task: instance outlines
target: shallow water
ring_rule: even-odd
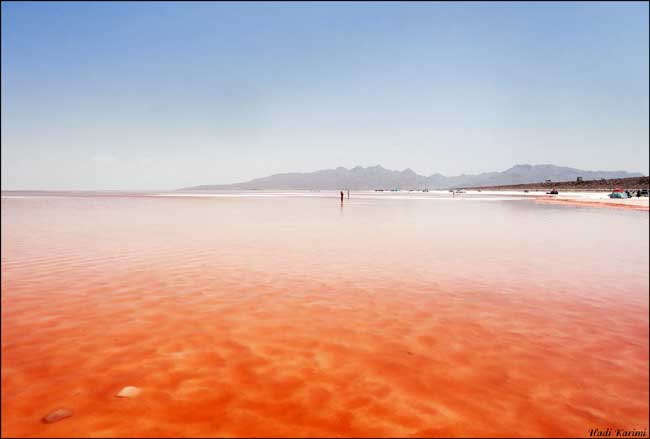
[[[451,199],[448,193],[355,193],[341,205],[336,192],[248,193],[204,197],[131,194],[55,193],[2,193],[2,436],[587,436],[590,428],[647,428],[649,388],[648,269],[648,212],[546,205],[516,196],[463,196]],[[61,406],[74,411],[73,417],[44,425],[39,419]],[[132,400],[114,397],[125,386],[137,386],[142,392]]]

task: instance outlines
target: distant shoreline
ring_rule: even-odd
[[[606,208],[616,208],[649,211],[650,209],[650,201],[647,196],[639,198],[635,197],[627,199],[601,199],[587,200],[570,197],[542,196],[535,199],[537,203],[568,205],[573,206],[597,207]]]
[[[462,189],[469,190],[494,190],[498,191],[503,190],[517,190],[546,191],[554,188],[558,190],[569,190],[573,192],[593,192],[610,191],[618,187],[629,190],[646,189],[650,188],[650,177],[646,176],[644,177],[637,177],[595,180],[577,181],[546,182],[522,184],[489,186],[467,187],[462,187]]]

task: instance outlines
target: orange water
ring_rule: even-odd
[[[541,205],[528,200],[423,198],[353,195],[341,208],[336,193],[311,196],[182,197],[92,196],[2,198],[2,436],[587,436],[590,428],[648,429],[649,366],[648,291],[648,212]],[[74,415],[51,425],[39,420],[59,406],[73,410]],[[132,400],[114,397],[123,386],[138,386],[143,392]]]

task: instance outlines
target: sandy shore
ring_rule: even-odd
[[[544,203],[549,203],[564,204],[576,206],[604,207],[613,208],[619,208],[650,211],[650,198],[647,197],[623,199],[597,198],[590,198],[556,195],[558,196],[546,195],[538,198],[536,201]]]
[[[609,198],[609,191],[593,192],[582,191],[580,192],[561,192],[557,195],[549,195],[542,191],[531,191],[527,192],[512,190],[490,191],[467,191],[468,194],[497,195],[504,195],[531,198],[540,203],[548,203],[565,205],[599,207],[620,208],[638,210],[650,210],[650,197],[634,197],[626,199],[613,199]]]

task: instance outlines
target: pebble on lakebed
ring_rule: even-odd
[[[117,393],[116,397],[128,398],[132,398],[138,395],[141,391],[139,388],[132,386],[127,386],[123,388],[122,388],[119,393]]]
[[[73,413],[71,410],[64,408],[60,408],[54,411],[42,418],[42,422],[47,423],[53,423],[58,421],[69,417],[73,415]]]

